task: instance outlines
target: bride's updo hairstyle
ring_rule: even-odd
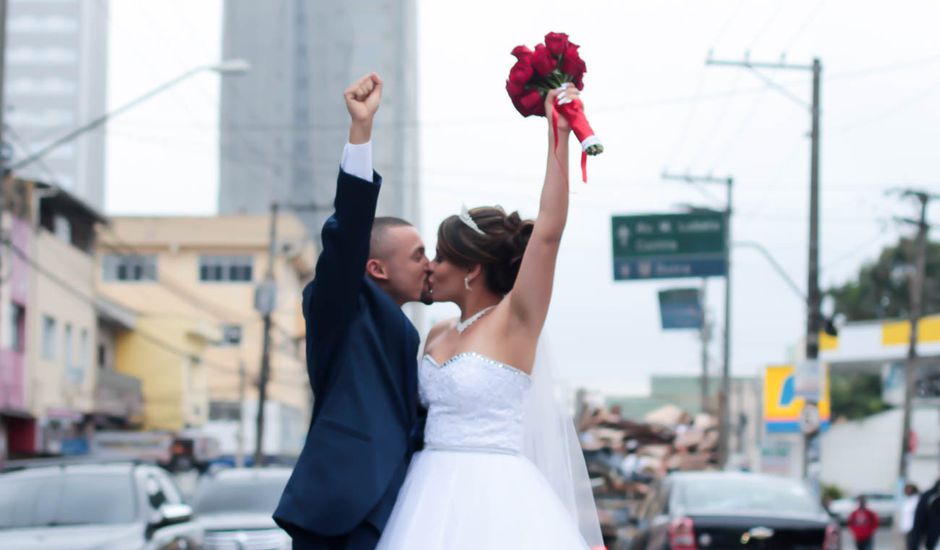
[[[469,223],[457,215],[450,216],[442,221],[439,227],[437,239],[438,253],[441,259],[460,267],[469,269],[477,264],[481,264],[486,286],[495,293],[505,295],[511,290],[517,277],[523,256],[534,226],[534,220],[523,220],[517,211],[508,214],[500,207],[477,207],[464,212],[463,216],[469,216]],[[475,230],[473,224],[479,231]]]

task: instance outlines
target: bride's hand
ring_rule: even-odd
[[[545,106],[546,117],[548,121],[551,130],[552,119],[551,114],[552,108],[552,104],[556,102],[556,106],[578,99],[580,95],[580,91],[572,83],[566,83],[565,89],[556,89],[551,91],[546,95]],[[558,120],[558,132],[570,132],[570,126],[563,114],[559,113]]]

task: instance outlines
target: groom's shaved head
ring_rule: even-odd
[[[387,238],[390,229],[398,227],[410,227],[413,225],[402,219],[395,217],[386,216],[384,217],[376,217],[374,220],[371,233],[369,257],[377,259],[386,260],[392,252],[395,244],[393,239]]]

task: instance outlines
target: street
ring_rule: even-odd
[[[876,534],[873,550],[896,550],[903,549],[902,540],[899,534],[891,527],[879,529]],[[848,529],[842,529],[842,546],[843,550],[851,550],[855,548],[855,543],[851,533]]]

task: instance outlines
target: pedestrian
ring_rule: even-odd
[[[847,522],[848,527],[852,533],[858,550],[872,550],[873,546],[873,539],[879,525],[879,521],[877,515],[866,507],[866,500],[864,496],[858,496],[858,507],[849,516]]]
[[[914,515],[913,526],[907,538],[907,550],[919,550],[923,548],[934,550],[940,537],[940,480],[931,489],[923,493],[918,500]]]
[[[916,510],[920,495],[918,487],[913,484],[906,484],[904,490],[904,497],[902,501],[898,526],[901,533],[905,538],[905,540],[909,539],[913,529]]]

